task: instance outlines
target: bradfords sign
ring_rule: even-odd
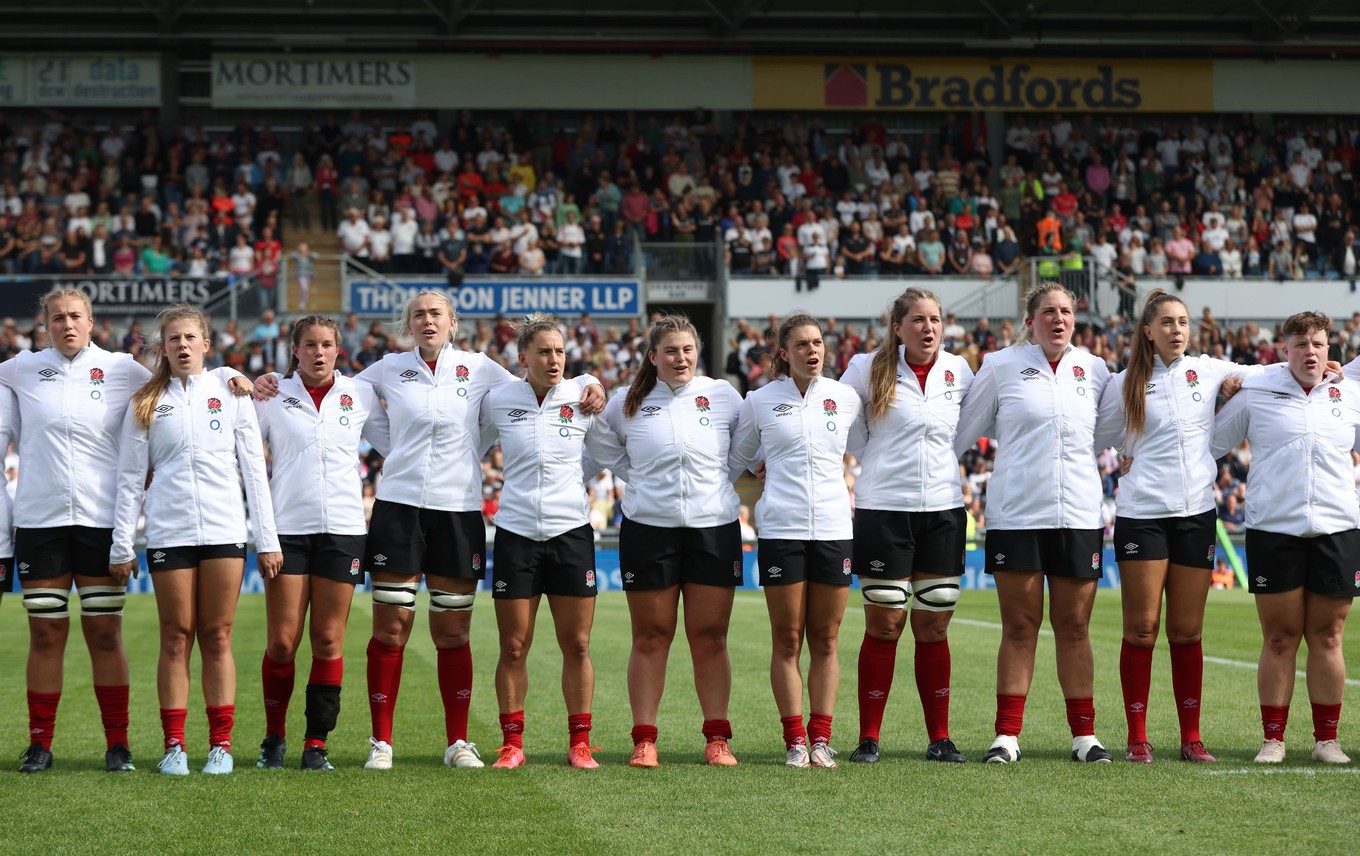
[[[903,58],[877,60],[756,58],[753,62],[753,109],[1005,110],[1014,111],[1209,111],[1213,105],[1213,70],[1210,61],[1102,61],[953,59],[917,61]]]
[[[412,107],[415,103],[416,64],[411,58],[396,56],[283,55],[214,55],[212,62],[212,107],[291,108]]]

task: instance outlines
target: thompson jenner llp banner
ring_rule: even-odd
[[[1213,110],[1213,62],[1206,61],[970,59],[854,58],[760,58],[753,59],[752,80],[753,108],[758,110],[825,109],[886,110],[958,110],[1151,112],[1202,111]]]

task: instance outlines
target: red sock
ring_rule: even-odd
[[[343,677],[343,657],[330,660],[319,659],[313,656],[308,682],[310,685],[341,686]]]
[[[235,707],[233,703],[228,705],[208,706],[204,709],[208,719],[210,747],[220,746],[229,748],[231,744],[231,736],[234,723],[234,717]]]
[[[659,734],[658,729],[655,725],[634,725],[631,732],[632,741],[635,745],[645,741],[656,742]]]
[[[1017,736],[1022,732],[1026,696],[1001,695],[997,694],[997,710],[994,728],[996,735]]]
[[[112,748],[118,744],[128,748],[129,692],[129,685],[120,685],[102,686],[96,685],[94,689],[100,710],[103,727],[105,731],[107,748]]]
[[[781,717],[784,741],[787,747],[792,747],[796,745],[807,745],[807,735],[801,714],[796,716]]]
[[[293,661],[281,662],[274,660],[267,653],[262,657],[261,671],[266,727],[266,734],[276,734],[282,737],[286,736],[286,721],[288,708],[295,682],[295,665]]]
[[[1260,705],[1264,739],[1271,740],[1283,741],[1289,713],[1289,706],[1276,706]]]
[[[1153,648],[1141,647],[1124,640],[1122,644],[1119,665],[1128,732],[1127,743],[1147,742],[1146,720],[1154,653]],[[1173,676],[1175,673],[1175,646],[1173,646]]]
[[[523,748],[523,743],[522,737],[525,725],[525,719],[524,710],[507,713],[501,713],[499,717],[505,746]]]
[[[438,649],[438,680],[445,713],[446,736],[449,745],[467,738],[469,714],[473,677],[473,662],[469,643],[454,649]]]
[[[568,714],[569,746],[584,745],[589,746],[592,716],[590,713]]]
[[[175,709],[162,709],[160,711],[164,740],[164,748],[168,750],[173,746],[185,747],[185,723],[187,716],[187,710],[183,708]]]
[[[1088,736],[1095,736],[1095,715],[1093,698],[1072,698],[1065,699],[1068,723],[1073,737]]]
[[[1315,741],[1336,740],[1338,736],[1338,729],[1341,710],[1341,704],[1322,704],[1315,703],[1311,704],[1314,728]]]
[[[931,743],[949,737],[949,712],[951,672],[951,658],[948,640],[932,643],[916,642],[914,657],[915,679],[923,710],[928,739]]]
[[[373,735],[374,739],[391,744],[393,717],[401,680],[404,647],[387,645],[371,637],[367,650],[368,687]]]
[[[814,712],[810,714],[807,730],[807,737],[812,743],[821,742],[830,743],[832,731],[832,715]]]
[[[41,693],[29,691],[27,694],[31,743],[40,744],[45,750],[50,750],[54,734],[55,721],[61,693]]]
[[[730,721],[726,719],[712,719],[703,721],[702,728],[702,733],[707,740],[719,739],[728,740],[732,739],[733,733]]]
[[[1203,680],[1203,651],[1201,641],[1183,645],[1170,644],[1172,682],[1177,702],[1177,708],[1182,742],[1200,741],[1200,702]]]
[[[858,668],[858,696],[860,716],[860,738],[879,738],[883,719],[894,676],[897,642],[886,642],[875,638],[866,633],[863,639],[859,655]]]

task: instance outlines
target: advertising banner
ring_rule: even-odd
[[[160,61],[158,57],[114,54],[86,55],[0,55],[0,106],[68,107],[73,106],[114,107],[160,106],[162,97]]]
[[[341,108],[411,108],[416,104],[416,59],[395,55],[260,55],[215,54],[212,59],[212,106],[216,108],[293,108],[316,109]]]
[[[446,279],[404,279],[394,282],[354,277],[346,283],[344,311],[367,315],[393,315],[400,311],[407,301],[420,291],[440,291],[448,294],[461,318],[492,318],[499,314],[511,317],[537,312],[573,316],[587,312],[600,317],[639,317],[642,311],[641,286],[637,280],[625,279],[571,280],[469,280],[456,290],[448,288]]]
[[[226,292],[229,282],[224,278],[116,278],[56,277],[36,278],[20,277],[0,277],[0,316],[28,317],[37,312],[39,300],[43,295],[57,287],[77,287],[90,296],[96,313],[105,312],[132,315],[154,315],[177,301],[200,306]]]
[[[978,58],[804,58],[760,57],[753,59],[752,80],[753,109],[762,110],[900,110],[943,111],[952,110],[1149,112],[1208,111],[1214,108],[1212,61],[1015,59],[993,60]]]

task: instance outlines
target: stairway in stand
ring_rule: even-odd
[[[313,254],[319,257],[314,263],[315,273],[306,305],[302,311],[309,313],[336,314],[341,312],[341,285],[339,256],[341,252],[341,244],[335,232],[321,229],[319,207],[314,196],[309,199],[311,229],[293,227],[286,230],[287,244],[285,253],[293,253],[300,242],[308,243]],[[299,312],[298,299],[298,287],[295,275],[295,268],[290,265],[287,287],[287,313],[291,315]]]

